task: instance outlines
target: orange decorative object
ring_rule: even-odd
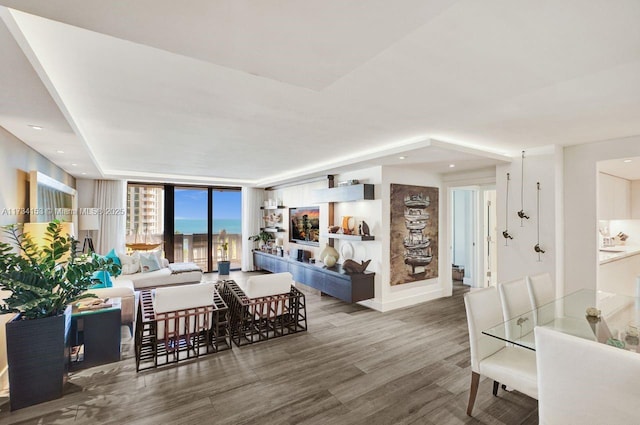
[[[342,219],[342,223],[343,233],[349,235],[347,234],[351,234],[354,228],[354,225],[355,221],[352,216],[343,216]]]

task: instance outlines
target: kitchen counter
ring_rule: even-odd
[[[600,265],[609,263],[629,257],[640,254],[640,246],[617,245],[612,247],[603,247],[599,249],[599,263]]]

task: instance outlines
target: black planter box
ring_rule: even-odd
[[[62,397],[68,369],[68,333],[70,325],[71,311],[69,307],[64,315],[34,320],[20,320],[19,316],[6,324],[7,357],[9,369],[10,402],[11,410],[15,410]]]

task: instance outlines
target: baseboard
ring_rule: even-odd
[[[402,308],[408,307],[425,302],[444,297],[444,289],[438,285],[435,288],[431,289],[427,292],[416,295],[406,297],[384,302],[376,299],[372,299],[359,302],[360,305],[382,312],[386,312]]]

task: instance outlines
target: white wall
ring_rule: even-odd
[[[562,199],[557,196],[559,187],[561,188],[562,174],[558,164],[563,152],[558,148],[548,148],[539,153],[533,152],[525,153],[524,166],[524,211],[531,218],[522,220],[516,214],[521,208],[521,172],[522,158],[517,158],[510,164],[496,167],[498,240],[497,244],[498,262],[497,270],[500,283],[520,279],[527,275],[532,275],[547,272],[554,276],[558,287],[562,284],[558,278],[558,267],[561,249],[562,239],[557,237],[561,227],[557,213],[561,209]],[[538,219],[540,223],[540,246],[545,252],[539,261],[534,248],[537,242],[537,229]],[[509,186],[509,201],[508,216],[505,208],[507,179],[506,174],[510,172],[511,180]],[[501,232],[507,228],[506,221],[508,219],[508,231],[513,237],[506,246]],[[537,181],[541,184],[540,199],[540,216],[537,212]]]
[[[564,200],[565,280],[564,293],[569,293],[582,288],[597,289],[598,259],[597,186],[597,162],[604,160],[640,156],[640,136],[631,137],[566,147],[564,151]]]
[[[33,170],[39,171],[71,187],[76,187],[74,178],[22,142],[0,126],[0,225],[28,222],[28,216],[24,214],[16,214],[15,210],[25,209],[29,208],[29,172]],[[0,393],[4,393],[8,387],[8,379],[5,334],[5,323],[12,318],[13,314],[0,315]],[[5,235],[0,235],[1,239]]]
[[[39,171],[75,189],[75,179],[41,155],[29,147],[0,126],[0,180],[2,189],[0,193],[0,213],[0,225],[4,225],[28,221],[28,216],[12,214],[15,209],[25,209],[29,207],[29,172],[33,170]]]
[[[91,179],[76,179],[76,187],[78,199],[78,208],[91,208],[95,207],[94,202],[95,184],[95,180]]]

